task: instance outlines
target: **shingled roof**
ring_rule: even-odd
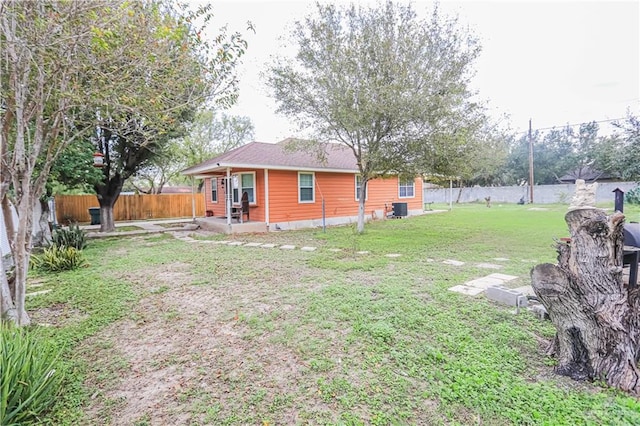
[[[249,143],[221,155],[188,168],[181,172],[186,175],[199,175],[222,171],[228,168],[245,168],[291,170],[316,171],[328,171],[348,173],[358,172],[357,162],[353,153],[347,146],[333,143],[317,143],[324,154],[320,155],[306,142],[295,144],[295,139],[286,139],[276,144],[253,142]]]

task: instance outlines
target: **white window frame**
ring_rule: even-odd
[[[249,201],[250,205],[256,205],[257,200],[256,179],[256,172],[241,172],[239,173],[235,173],[232,175],[231,182],[232,200],[234,205],[240,204],[242,195],[244,191],[242,184],[242,175],[252,175],[253,185],[253,201]],[[237,180],[237,197],[234,191],[234,185]]]
[[[398,197],[401,198],[415,198],[415,179],[408,179],[404,181],[400,179],[398,181]],[[405,190],[405,194],[406,194],[406,189],[411,188],[412,194],[412,195],[401,195],[401,190],[404,186]],[[409,181],[412,184],[408,185]]]
[[[354,179],[355,191],[355,201],[359,201],[359,187],[362,186],[358,184],[358,179],[360,178],[361,180],[361,175],[357,174],[356,174]],[[367,184],[365,191],[365,202],[368,198],[368,189],[369,185]]]
[[[313,172],[298,172],[298,203],[302,204],[315,203],[315,173]],[[310,200],[301,200],[301,175],[311,175],[312,177],[311,190],[312,195],[312,199]],[[309,187],[304,187],[307,188]]]
[[[211,190],[210,195],[212,204],[213,203],[218,203],[218,178],[213,176],[210,180]],[[215,200],[214,197],[214,191],[215,193]]]

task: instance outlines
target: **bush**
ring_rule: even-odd
[[[85,248],[87,243],[86,232],[79,228],[78,224],[73,224],[66,228],[60,228],[55,230],[52,235],[52,245],[59,248],[66,247],[72,247],[78,250],[81,250]]]
[[[58,361],[59,352],[51,346],[37,340],[34,335],[23,329],[0,323],[0,425],[17,425],[33,423],[37,423],[39,416],[52,406],[61,391],[62,377],[61,370],[56,368]]]
[[[42,255],[31,255],[32,266],[38,269],[50,272],[57,272],[69,270],[73,270],[85,265],[85,261],[81,251],[73,247],[69,247],[53,245],[44,249]]]

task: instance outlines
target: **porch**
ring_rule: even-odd
[[[250,221],[245,221],[241,223],[234,219],[230,225],[227,223],[227,219],[224,217],[201,217],[196,218],[196,222],[203,230],[207,230],[217,232],[228,234],[253,233],[264,233],[268,232],[268,228],[266,222]]]

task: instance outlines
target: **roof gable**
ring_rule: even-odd
[[[296,170],[305,170],[357,172],[358,170],[356,159],[352,151],[344,145],[332,143],[322,143],[302,142],[292,139],[286,139],[276,144],[257,142],[251,142],[235,149],[181,171],[183,174],[192,175],[210,172],[229,167],[244,168],[272,168]],[[323,149],[317,151],[311,144]],[[323,152],[322,156],[316,153]]]

